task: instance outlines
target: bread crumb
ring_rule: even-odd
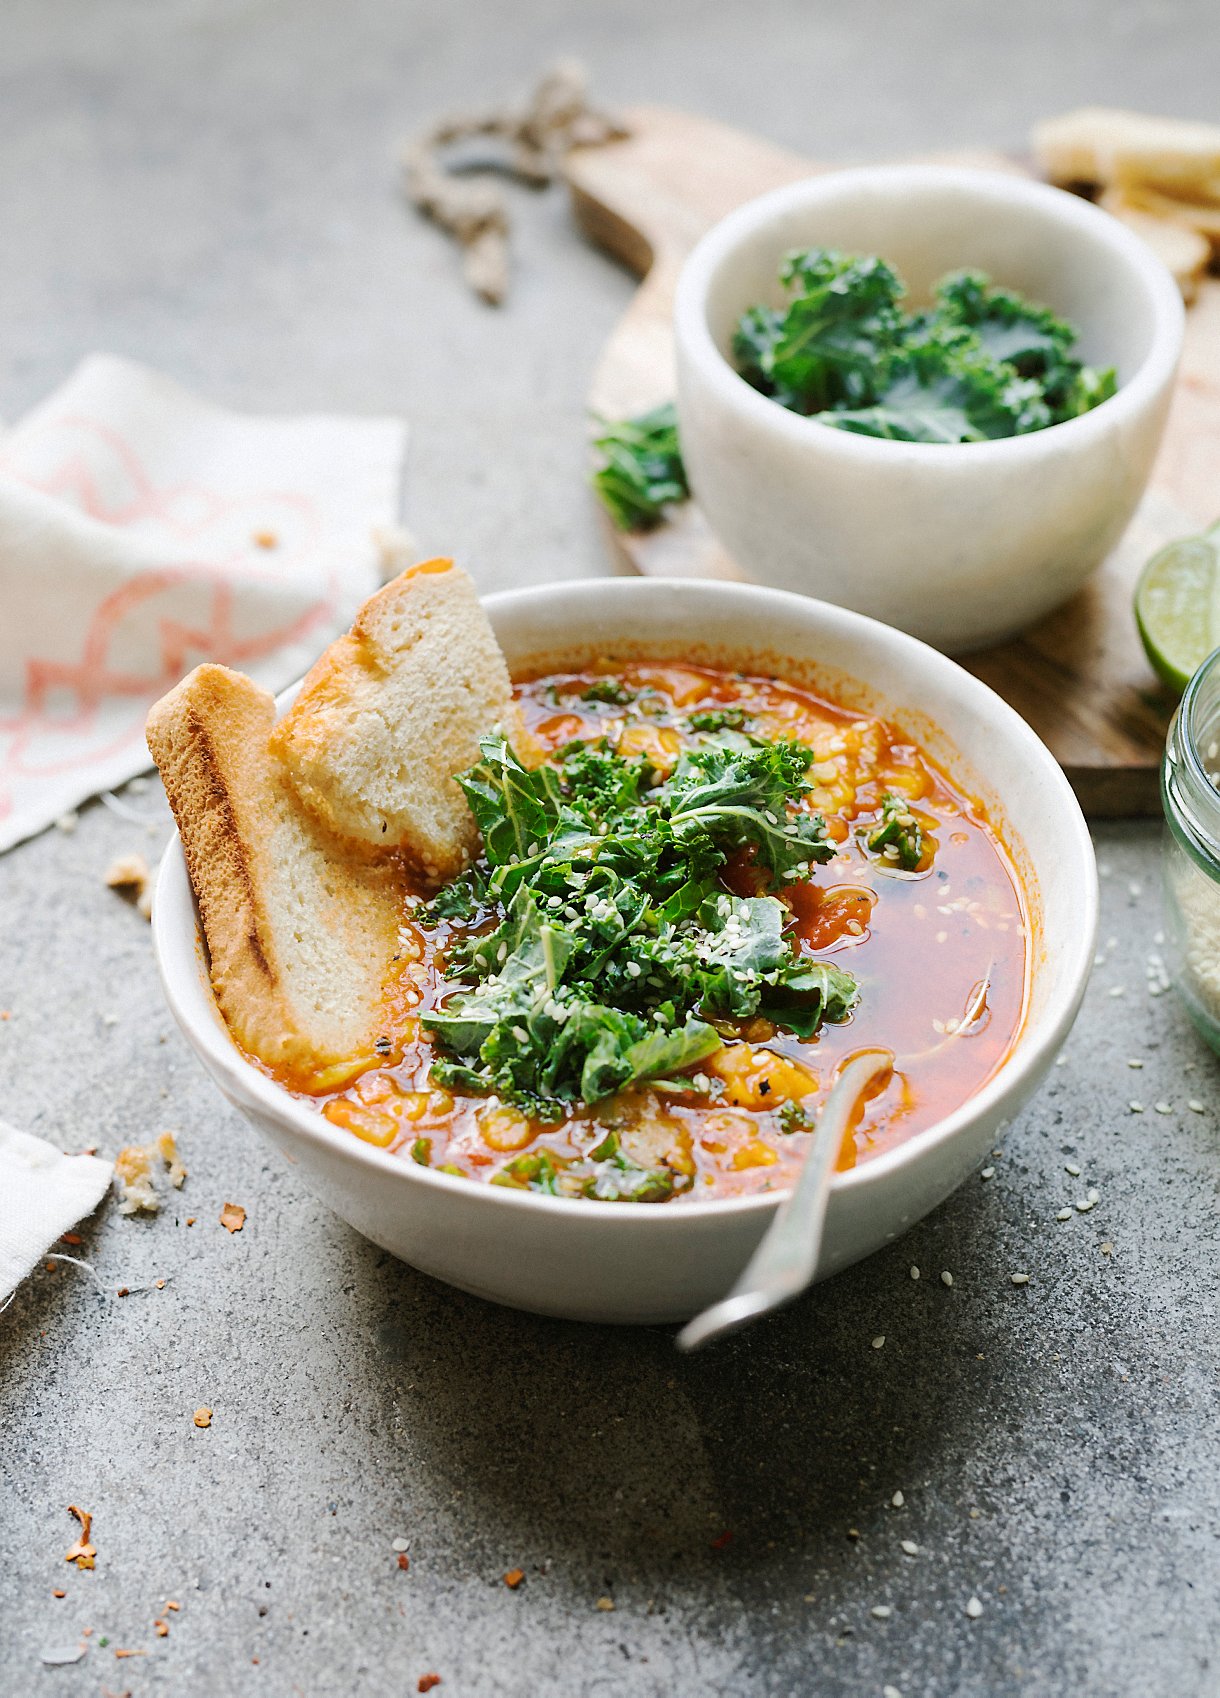
[[[247,1217],[245,1209],[241,1206],[227,1201],[223,1206],[219,1218],[220,1222],[230,1234],[235,1234],[243,1229]]]
[[[520,1586],[525,1577],[523,1569],[518,1568],[512,1568],[503,1575],[504,1586],[514,1590]]]
[[[153,1181],[153,1160],[155,1146],[130,1145],[119,1151],[114,1163],[114,1179],[120,1194],[119,1212],[125,1216],[140,1212],[156,1213],[160,1207],[160,1200]]]
[[[197,1428],[205,1429],[210,1427],[214,1411],[208,1406],[200,1406],[194,1411],[193,1422]]]
[[[279,539],[276,533],[270,530],[261,530],[253,533],[253,541],[259,547],[266,550],[271,550],[278,546]]]
[[[95,1569],[96,1548],[91,1542],[91,1532],[92,1514],[74,1505],[68,1505],[68,1512],[77,1519],[81,1529],[80,1535],[73,1545],[65,1554],[65,1562],[75,1562],[79,1569]]]
[[[171,1185],[176,1189],[181,1189],[188,1172],[180,1159],[174,1132],[168,1130],[160,1133],[156,1141],[156,1147],[168,1171],[167,1176]]]
[[[188,1171],[181,1161],[174,1132],[165,1130],[149,1145],[130,1145],[121,1150],[115,1160],[114,1177],[120,1196],[119,1211],[127,1216],[139,1211],[157,1213],[162,1203],[154,1181],[157,1161],[165,1166],[170,1184],[177,1190],[182,1187]]]
[[[599,1611],[610,1612],[614,1611],[615,1607],[614,1599],[604,1595],[596,1600],[596,1607]]]

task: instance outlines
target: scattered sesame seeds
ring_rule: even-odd
[[[1013,1272],[1010,1277],[1012,1285],[1018,1287],[1027,1285],[1030,1281],[1030,1274],[1022,1272]]]
[[[901,1540],[901,1548],[904,1553],[912,1557],[918,1554],[919,1548],[915,1541],[908,1539]]]
[[[890,1606],[882,1605],[875,1605],[871,1607],[870,1614],[875,1618],[879,1620],[885,1620],[890,1618],[892,1614],[892,1610]]]
[[[879,1350],[885,1345],[885,1335],[876,1335],[871,1342],[873,1350]]]
[[[972,1595],[965,1605],[965,1614],[972,1620],[977,1620],[983,1615],[983,1606],[978,1597]]]
[[[954,1282],[952,1273],[948,1271],[942,1271],[940,1278],[942,1283],[948,1287],[952,1287]]]
[[[989,1180],[994,1177],[995,1171],[994,1167],[990,1166],[981,1170],[980,1178],[984,1180]]]
[[[905,1498],[902,1490],[896,1490],[891,1497],[891,1505],[896,1508],[902,1508],[905,1503]]]
[[[1076,1200],[1075,1209],[1080,1213],[1086,1213],[1091,1211],[1100,1200],[1098,1192],[1090,1189],[1085,1198]]]

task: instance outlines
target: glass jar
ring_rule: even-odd
[[[1163,858],[1168,970],[1197,1028],[1210,1046],[1220,1053],[1220,648],[1211,654],[1191,679],[1169,730],[1161,775],[1162,802],[1167,826]]]

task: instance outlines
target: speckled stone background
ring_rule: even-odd
[[[72,1267],[32,1277],[0,1322],[0,1689],[5,1695],[150,1694],[400,1698],[436,1671],[440,1698],[762,1695],[772,1698],[1206,1698],[1220,1692],[1216,1067],[1170,996],[1148,996],[1146,959],[1158,949],[1157,833],[1148,826],[1100,826],[1103,959],[1060,1068],[1006,1139],[993,1167],[902,1241],[718,1353],[679,1360],[668,1333],[581,1328],[504,1312],[432,1284],[364,1243],[310,1198],[209,1087],[162,1010],[144,922],[100,882],[112,855],[162,846],[166,820],[153,790],[131,800],[149,826],[90,806],[72,836],[52,832],[0,860],[0,1074],[6,1116],[65,1145],[118,1146],[175,1127],[191,1175],[155,1221],[123,1220],[107,1205],[83,1233],[106,1294]],[[4,0],[0,20],[0,414],[17,416],[95,347],[145,358],[219,401],[255,409],[402,410],[414,425],[407,517],[423,544],[455,552],[489,588],[605,569],[583,481],[583,396],[596,353],[632,286],[572,231],[561,196],[519,196],[518,270],[511,305],[497,316],[464,295],[448,245],[405,213],[395,193],[395,143],[431,113],[521,88],[559,51],[584,55],[607,99],[682,103],[830,159],[972,143],[1018,147],[1036,115],[1092,100],[1213,115],[1220,16],[1211,0],[856,0],[422,4],[391,0]],[[65,1566],[71,1502],[94,1512],[95,1572]],[[88,1657],[69,1669],[40,1663],[88,1628]],[[228,1199],[249,1210],[239,1236],[217,1222]],[[1091,1213],[1054,1218],[1091,1186],[1101,1195]],[[167,1639],[152,1625],[172,1597]]]

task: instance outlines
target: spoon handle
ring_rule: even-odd
[[[893,1065],[893,1057],[884,1051],[869,1051],[848,1062],[835,1082],[823,1108],[798,1180],[787,1200],[780,1207],[749,1263],[728,1296],[692,1319],[677,1336],[678,1347],[687,1352],[795,1298],[809,1285],[816,1269],[831,1182],[839,1152],[857,1102],[872,1080]]]

